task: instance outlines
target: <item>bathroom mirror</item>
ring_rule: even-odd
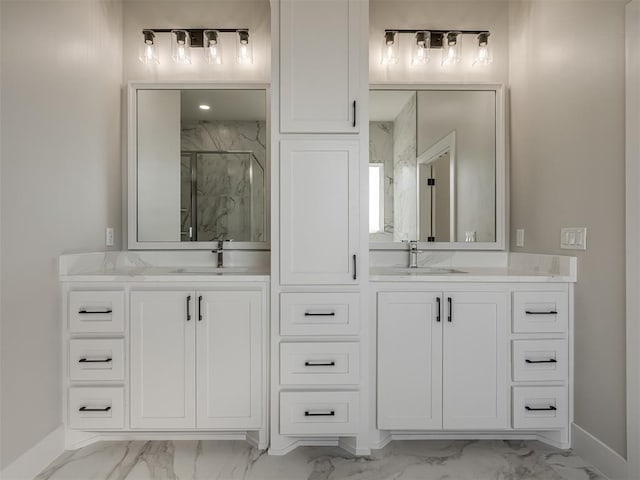
[[[267,89],[254,86],[240,87],[236,86],[132,84],[130,88],[129,141],[129,216],[128,227],[129,249],[211,249],[218,240],[232,242],[231,248],[267,248],[268,232],[267,187],[268,183],[267,116]]]
[[[370,94],[369,230],[372,249],[407,248],[402,242],[418,240],[422,249],[504,249],[506,244],[506,185],[504,104],[502,87],[494,85],[385,86],[373,87]]]

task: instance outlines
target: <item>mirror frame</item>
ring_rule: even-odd
[[[422,91],[449,91],[453,90],[466,91],[490,91],[495,92],[496,104],[496,199],[496,242],[418,242],[419,249],[426,250],[507,250],[509,245],[508,236],[508,218],[509,213],[508,198],[509,185],[508,178],[507,149],[506,98],[506,90],[503,84],[468,84],[464,83],[410,84],[373,83],[369,85],[369,91],[399,90]],[[369,242],[369,250],[407,250],[407,245],[400,242]]]
[[[271,131],[271,89],[269,84],[260,83],[242,82],[238,83],[186,82],[129,82],[127,104],[128,108],[126,133],[128,149],[127,153],[126,182],[124,205],[126,216],[123,222],[124,236],[127,240],[127,246],[129,250],[209,250],[217,248],[217,242],[171,242],[163,241],[153,242],[137,240],[138,209],[137,198],[137,94],[138,90],[265,90],[265,117],[266,127],[265,136],[266,140],[265,171],[265,233],[266,241],[258,242],[230,241],[224,244],[225,250],[249,250],[266,251],[270,250],[271,232],[271,214],[270,210],[271,190],[271,149],[270,145]]]

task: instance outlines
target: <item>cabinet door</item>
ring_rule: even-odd
[[[259,428],[261,420],[261,400],[266,393],[262,392],[261,367],[263,359],[262,350],[262,293],[249,291],[241,292],[219,291],[217,292],[197,292],[197,299],[199,307],[197,322],[197,428],[226,428],[230,429]]]
[[[438,429],[442,428],[442,320],[438,294],[425,292],[399,293],[378,293],[378,395],[377,418],[379,429],[410,430]]]
[[[281,132],[286,133],[342,133],[357,132],[359,128],[353,103],[357,100],[360,32],[359,0],[282,0],[281,5],[281,50],[280,59],[281,81]]]
[[[281,284],[357,284],[360,278],[357,274],[357,263],[359,259],[359,142],[355,140],[349,141],[330,141],[287,140],[281,142]]]
[[[492,292],[457,292],[444,294],[446,313],[443,330],[443,429],[478,429],[508,428],[508,404],[509,390],[508,385],[507,294]]]
[[[155,292],[131,292],[131,387],[131,428],[195,428],[195,343],[194,292],[180,291],[157,291]]]

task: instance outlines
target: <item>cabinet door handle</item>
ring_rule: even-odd
[[[540,408],[531,407],[526,405],[525,404],[525,409],[528,411],[555,411],[558,409],[554,406],[551,406]]]
[[[98,310],[90,310],[82,309],[77,312],[82,315],[101,314],[108,314],[112,313],[112,309]]]
[[[554,310],[550,311],[532,311],[526,310],[525,313],[527,315],[556,315],[559,313],[558,312]]]
[[[190,307],[191,296],[189,294],[186,299],[186,320],[189,321],[191,320]]]
[[[306,312],[305,311],[304,316],[335,316],[336,314],[335,312],[321,313],[316,313]]]
[[[557,360],[552,358],[553,359],[543,360],[535,360],[525,359],[525,362],[529,364],[534,364],[553,363],[557,363]]]
[[[109,406],[102,408],[90,408],[83,406],[79,408],[80,413],[81,412],[107,412],[111,410],[111,406]]]
[[[357,122],[356,123],[357,108],[357,103],[355,99],[353,102],[353,121],[352,125],[355,129]]]
[[[437,297],[436,299],[437,305],[437,309],[436,322],[441,322],[441,301],[440,297]]]
[[[353,265],[354,271],[353,276],[353,280],[357,280],[357,256],[355,253],[353,256]]]
[[[90,359],[83,357],[78,360],[78,363],[107,363],[112,362],[112,358],[98,359]]]
[[[332,410],[328,412],[315,412],[305,411],[305,417],[320,416],[335,416],[335,411]]]
[[[203,297],[199,295],[198,300],[198,320],[201,321],[202,321],[203,318],[202,313],[202,301]]]
[[[336,366],[335,361],[322,362],[320,361],[305,361],[304,365],[310,367],[332,366]]]
[[[447,298],[448,306],[448,319],[447,317],[448,322],[452,322],[452,312],[453,314],[452,307],[452,298],[450,297]]]

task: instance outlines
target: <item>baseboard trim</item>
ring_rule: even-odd
[[[626,460],[596,437],[574,423],[572,426],[572,437],[573,451],[589,464],[595,467],[610,480],[628,480],[627,464]]]
[[[31,480],[35,477],[42,471],[54,460],[64,452],[65,438],[65,428],[61,425],[50,433],[43,439],[0,472],[0,477],[4,480]]]

